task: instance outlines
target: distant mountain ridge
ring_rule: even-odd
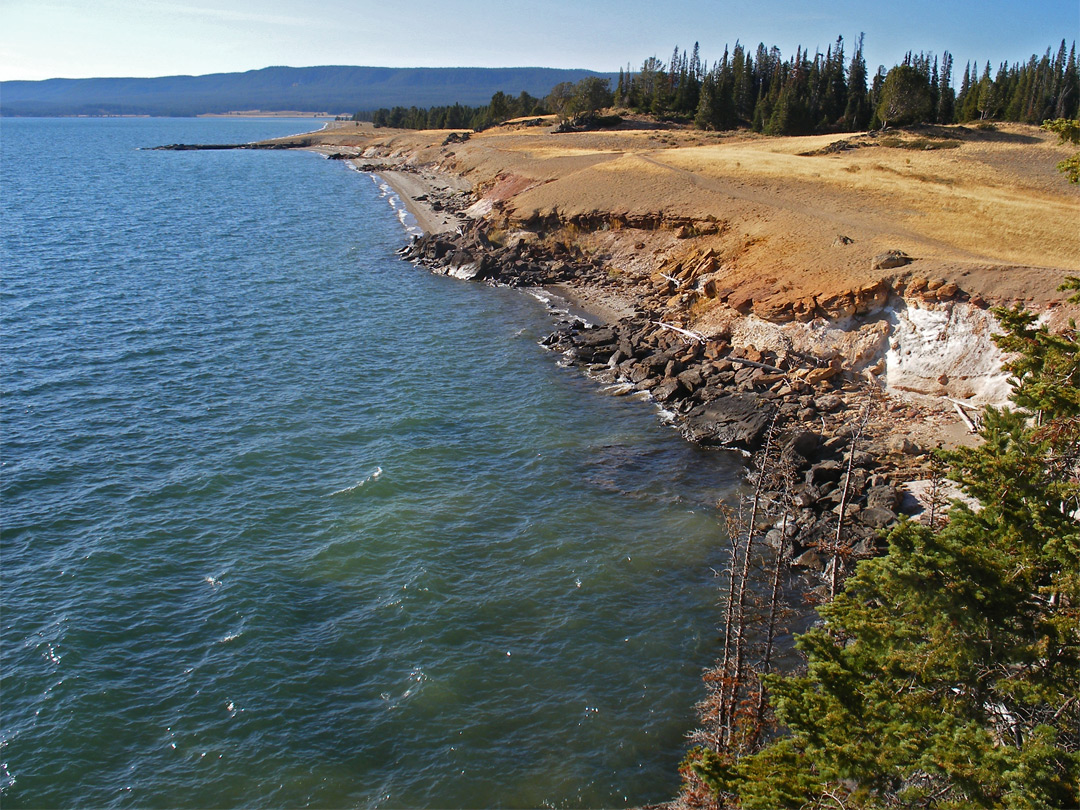
[[[330,112],[336,114],[396,106],[483,105],[499,90],[514,96],[523,91],[542,98],[559,82],[576,82],[588,76],[615,77],[586,70],[525,67],[519,68],[394,68],[351,66],[324,66],[316,67],[270,67],[246,72],[148,78],[51,79],[40,81],[0,81],[0,116],[132,115],[185,116],[241,110]]]

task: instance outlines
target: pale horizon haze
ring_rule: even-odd
[[[397,67],[558,67],[613,72],[629,64],[635,71],[648,55],[667,61],[676,45],[688,50],[699,41],[702,58],[711,63],[738,40],[750,48],[777,45],[787,58],[799,46],[823,52],[843,35],[848,59],[860,32],[865,32],[865,55],[870,71],[899,62],[906,51],[951,52],[955,59],[954,83],[966,62],[1016,62],[1079,38],[1080,6],[1075,0],[909,2],[877,3],[836,0],[811,4],[794,0],[761,0],[755,4],[693,0],[673,4],[628,0],[593,2],[503,0],[499,2],[414,0],[406,4],[327,0],[301,4],[279,0],[198,0],[5,0],[0,9],[0,80],[39,80],[51,78],[142,77],[238,72],[273,66],[359,65]]]

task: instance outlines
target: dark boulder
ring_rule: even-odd
[[[879,508],[894,511],[900,506],[902,493],[897,488],[885,485],[871,487],[867,493],[866,503],[869,508]]]
[[[705,445],[736,447],[752,450],[759,447],[771,417],[771,406],[767,399],[759,394],[734,394],[693,408],[687,416],[683,431],[684,435],[688,440]]]
[[[897,521],[897,515],[891,510],[879,507],[868,507],[860,512],[858,516],[859,521],[865,525],[875,529],[881,529]]]

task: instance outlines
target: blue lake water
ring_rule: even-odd
[[[632,805],[671,798],[704,667],[715,653],[716,587],[710,568],[722,566],[723,544],[714,503],[738,486],[738,460],[689,447],[644,404],[609,397],[537,345],[551,319],[531,295],[428,275],[393,255],[408,238],[376,183],[338,163],[308,153],[139,151],[161,143],[249,141],[313,128],[303,120],[4,120],[2,136],[2,399],[0,582],[3,684],[0,711],[0,786],[4,807],[579,807]]]

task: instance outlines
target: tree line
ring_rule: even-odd
[[[784,59],[778,48],[761,45],[752,53],[739,43],[710,66],[702,60],[697,42],[690,53],[677,47],[668,64],[654,57],[645,60],[639,71],[621,70],[614,94],[615,105],[709,130],[729,130],[744,126],[765,134],[791,135],[876,129],[888,124],[963,123],[975,120],[996,120],[1037,124],[1048,118],[1075,118],[1080,104],[1080,87],[1075,42],[1069,50],[1064,39],[1055,53],[1052,48],[1022,63],[991,65],[966,64],[958,91],[953,85],[954,60],[952,54],[907,53],[902,63],[887,71],[882,65],[872,77],[867,71],[861,34],[849,59],[842,36],[822,54],[798,48],[793,58]]]
[[[771,135],[798,135],[833,132],[853,132],[893,125],[964,123],[974,121],[1005,121],[1038,124],[1047,119],[1075,119],[1080,109],[1080,76],[1075,43],[1068,49],[1064,39],[1055,53],[1052,47],[1022,63],[967,63],[955,88],[953,55],[908,52],[901,64],[868,73],[861,34],[849,58],[842,36],[822,54],[798,47],[794,56],[785,60],[779,48],[759,44],[753,53],[738,42],[710,66],[702,59],[697,42],[689,53],[677,46],[667,64],[654,56],[645,60],[639,70],[621,69],[613,91],[608,80],[597,77],[557,84],[543,100],[524,92],[515,97],[498,91],[485,106],[394,107],[356,113],[353,120],[373,122],[377,127],[420,129],[471,129],[479,131],[517,117],[557,114],[563,121],[594,114],[608,105],[703,129],[720,131],[745,128]]]
[[[480,131],[513,118],[546,115],[550,112],[543,100],[523,91],[517,97],[496,91],[487,105],[473,106],[457,104],[425,108],[397,106],[369,111],[359,111],[353,117],[353,121],[370,121],[376,127],[383,127],[422,130],[433,129],[468,129]]]

